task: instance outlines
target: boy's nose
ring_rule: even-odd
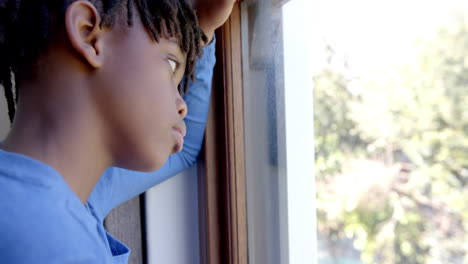
[[[177,106],[178,114],[181,116],[182,120],[186,116],[188,111],[186,103],[182,98],[178,98],[177,101]]]

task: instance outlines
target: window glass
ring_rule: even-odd
[[[282,15],[280,6],[275,6],[271,0],[256,0],[254,1],[245,1],[242,6],[242,38],[244,93],[244,114],[245,146],[247,202],[249,258],[249,263],[280,263],[281,252],[280,221],[285,214],[281,214],[279,205],[280,199],[279,187],[286,176],[285,163],[284,96],[283,52],[282,39]]]
[[[245,143],[249,263],[286,263],[314,263],[315,251],[315,225],[313,160],[313,98],[311,73],[308,68],[307,44],[302,29],[307,28],[305,7],[308,0],[279,1],[275,0],[244,1],[242,8],[242,35],[245,136]]]
[[[354,1],[316,0],[310,14],[313,18],[314,81],[316,178],[318,207],[319,263],[380,263],[384,264],[403,263],[468,263],[468,257],[468,110],[468,6],[466,1],[405,1],[401,0],[383,1],[358,0]]]

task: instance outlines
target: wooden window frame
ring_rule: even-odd
[[[202,264],[248,264],[246,188],[244,141],[244,124],[242,64],[240,2],[236,2],[229,20],[216,32],[217,40],[217,63],[214,74],[212,99],[206,133],[204,155],[204,171],[201,175],[199,185],[201,260]]]

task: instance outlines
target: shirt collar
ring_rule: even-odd
[[[31,184],[48,188],[61,187],[66,183],[63,178],[55,169],[44,163],[27,156],[18,153],[10,152],[0,149],[0,175],[13,178],[14,179]]]

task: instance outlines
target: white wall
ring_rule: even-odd
[[[147,250],[149,264],[169,263],[172,264],[200,264],[199,224],[198,203],[198,187],[197,166],[193,167],[150,189],[146,194],[146,224],[148,248]]]
[[[4,97],[4,90],[3,86],[0,86],[0,141],[3,141],[6,136],[8,132],[10,127],[10,123],[8,118],[7,105],[6,101]]]

